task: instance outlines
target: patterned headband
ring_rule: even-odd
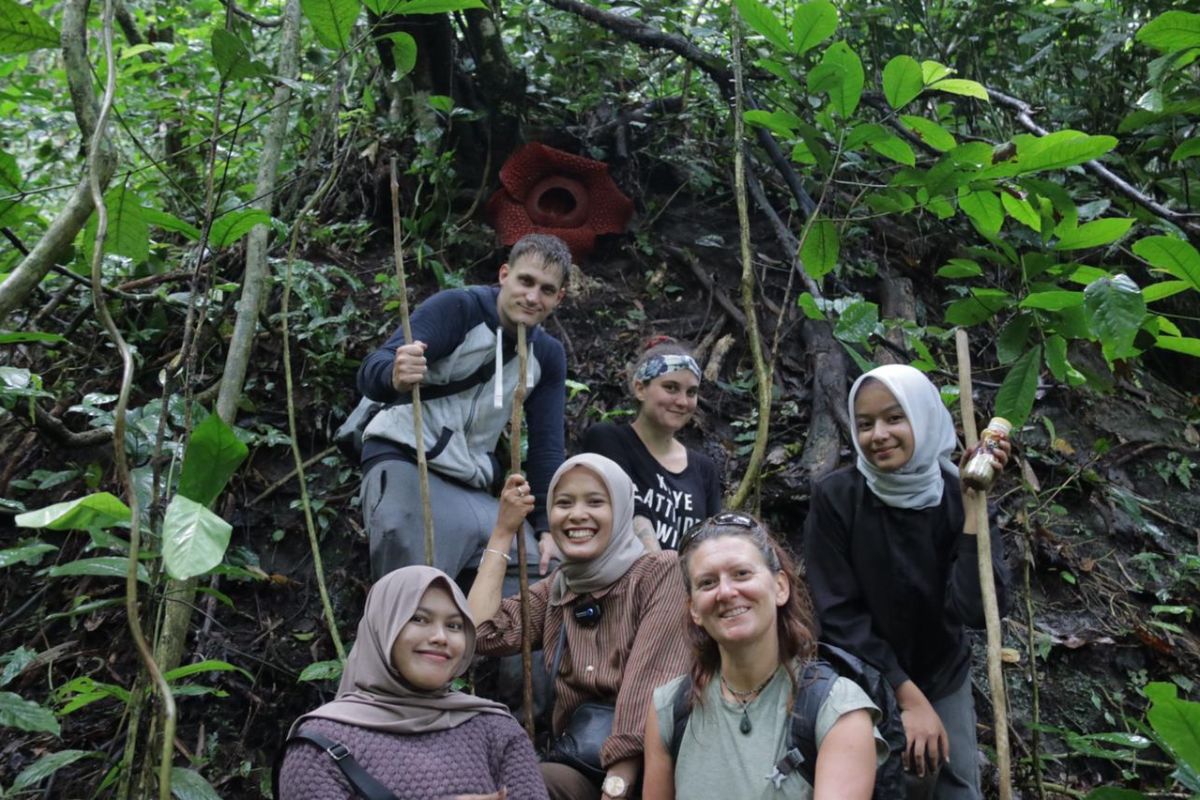
[[[692,373],[699,380],[701,376],[701,371],[695,359],[689,355],[670,354],[652,356],[635,372],[634,379],[645,384],[662,375],[679,370],[686,370]]]

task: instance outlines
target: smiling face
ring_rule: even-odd
[[[393,644],[391,654],[392,665],[405,681],[416,689],[434,691],[448,684],[455,675],[466,648],[466,630],[464,617],[446,588],[435,583],[430,585],[423,595],[414,614],[401,630]]]
[[[634,381],[634,395],[641,405],[638,418],[655,426],[673,432],[680,430],[690,421],[696,410],[698,395],[699,379],[690,370],[681,369],[658,376],[647,383]]]
[[[515,332],[517,324],[524,323],[528,328],[540,324],[554,311],[565,295],[563,270],[557,265],[548,264],[537,254],[529,253],[519,257],[511,264],[502,265],[499,272],[500,291],[497,300],[497,308],[500,324],[506,331]]]
[[[857,441],[865,458],[878,469],[888,472],[894,472],[909,462],[914,452],[915,440],[910,422],[902,407],[893,394],[879,381],[871,380],[863,383],[856,394],[854,408]]]
[[[692,620],[723,648],[748,646],[760,643],[767,637],[775,637],[778,609],[788,602],[790,588],[784,572],[770,569],[754,543],[743,536],[715,536],[700,543],[688,557],[687,566],[690,586],[689,609]]]
[[[604,552],[612,538],[613,509],[607,488],[599,476],[586,467],[574,467],[563,474],[555,487],[548,516],[551,533],[565,560],[575,562],[592,560]]]

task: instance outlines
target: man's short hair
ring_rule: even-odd
[[[521,237],[511,248],[508,259],[509,264],[514,264],[523,256],[535,256],[545,265],[556,266],[559,270],[562,279],[559,289],[566,289],[569,279],[573,260],[569,249],[565,242],[556,236],[546,234],[532,233]]]

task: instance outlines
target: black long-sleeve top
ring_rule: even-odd
[[[963,627],[982,628],[985,624],[977,558],[977,537],[963,533],[965,519],[958,478],[943,471],[945,486],[939,505],[918,510],[887,506],[867,488],[864,477],[852,466],[830,474],[814,486],[803,541],[808,580],[822,629],[822,638],[862,657],[880,669],[894,688],[910,678],[932,703],[960,687],[969,670],[969,647]],[[999,531],[993,525],[991,540],[994,573],[1001,615],[1007,610],[1008,578]]]

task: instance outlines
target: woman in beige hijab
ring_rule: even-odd
[[[475,627],[462,593],[444,572],[430,567],[412,566],[390,572],[372,587],[335,700],[298,718],[289,732],[289,746],[280,771],[278,797],[282,800],[348,800],[359,797],[335,755],[344,751],[374,780],[401,800],[457,799],[464,800],[544,800],[546,793],[530,740],[503,705],[452,689],[452,680],[466,672],[475,651]],[[315,744],[308,736],[336,742],[341,748]]]

